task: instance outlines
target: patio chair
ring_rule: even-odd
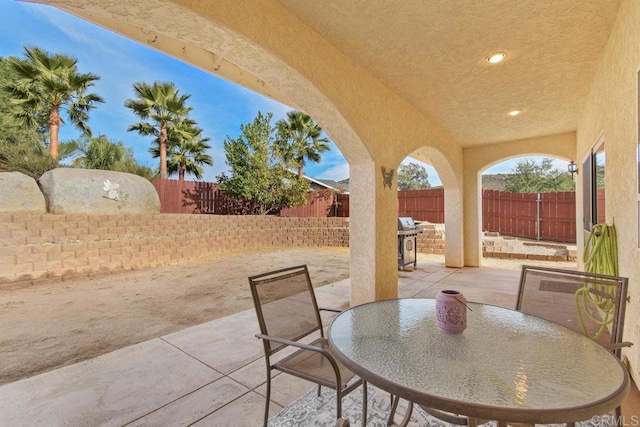
[[[518,311],[537,316],[560,324],[592,338],[620,359],[621,348],[633,345],[622,340],[626,304],[629,299],[627,295],[628,278],[577,271],[524,265],[521,270],[520,283],[516,306]],[[617,423],[621,418],[621,408],[617,407],[615,413]]]
[[[336,390],[337,425],[349,425],[342,417],[342,398],[364,382],[335,359],[329,347],[328,341],[324,336],[320,310],[339,312],[341,310],[327,309],[318,307],[311,280],[306,265],[301,265],[248,277],[261,333],[255,335],[263,341],[267,372],[267,382],[264,421],[264,427],[268,425],[271,384],[271,371],[275,369],[310,381],[318,385],[318,396],[323,386]],[[271,359],[274,353],[289,347],[297,349],[274,363]],[[307,344],[298,341],[318,330],[320,337]],[[363,425],[366,418],[366,410],[367,404],[366,387],[363,387]]]
[[[625,311],[628,300],[627,292],[628,278],[577,271],[524,265],[521,270],[520,283],[516,306],[516,310],[549,320],[582,333],[592,338],[620,358],[621,348],[632,345],[631,343],[622,341]]]

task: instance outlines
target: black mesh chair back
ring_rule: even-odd
[[[620,356],[620,347],[630,344],[622,341],[628,282],[627,278],[576,271],[543,267],[523,266],[521,271],[520,284],[516,309],[522,312],[544,318],[585,334]]]
[[[296,341],[318,330],[323,334],[322,325],[316,300],[306,265],[302,265],[250,277],[250,284],[261,332],[263,334]],[[284,345],[267,340],[270,355],[284,347]]]

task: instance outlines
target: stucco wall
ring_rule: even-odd
[[[620,275],[630,278],[629,289],[630,302],[627,306],[625,333],[624,339],[636,344],[622,353],[629,359],[629,367],[636,384],[640,381],[640,253],[638,247],[638,220],[637,197],[638,190],[637,147],[638,129],[637,104],[638,100],[637,73],[640,66],[640,1],[622,1],[617,19],[590,90],[577,132],[577,160],[581,163],[600,136],[604,134],[606,158],[606,219],[608,224],[615,224],[618,234]],[[582,219],[582,198],[578,197],[577,218]],[[578,232],[578,248],[583,246],[584,236]],[[579,176],[577,194],[582,195],[582,180]]]

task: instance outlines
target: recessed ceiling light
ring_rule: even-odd
[[[508,113],[511,116],[516,116],[520,114],[521,114],[522,110],[513,110]]]
[[[507,57],[506,53],[502,52],[498,52],[490,55],[485,58],[486,61],[491,64],[496,64],[502,61]]]

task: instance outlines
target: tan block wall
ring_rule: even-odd
[[[559,244],[525,243],[524,241],[514,238],[505,237],[496,239],[488,238],[482,239],[483,257],[492,258],[515,259],[523,259],[547,261],[576,261],[576,256],[575,251],[567,250],[566,246]],[[429,224],[422,222],[423,233],[418,235],[417,240],[417,250],[420,253],[431,254],[445,254],[445,229],[444,224]]]
[[[207,260],[220,253],[269,248],[338,246],[348,247],[349,243],[349,223],[347,218],[287,218],[252,216],[183,215],[176,214],[130,215],[71,215],[35,214],[31,215],[0,215],[0,284],[110,273],[116,271]]]
[[[445,247],[444,224],[432,224],[422,223],[423,233],[418,235],[417,240],[417,252],[428,254],[444,254]]]
[[[324,247],[349,247],[349,218],[283,218],[277,217],[168,214],[110,215],[69,214],[65,215],[43,214],[22,215],[0,214],[0,285],[84,276],[188,262],[205,261],[219,254],[269,248]],[[520,249],[522,242],[515,240],[492,241],[484,239],[483,252],[484,257],[537,259],[554,261],[575,260],[575,256],[534,254]],[[423,233],[417,236],[417,252],[427,254],[445,254],[445,235],[444,224],[423,224]]]
[[[494,236],[488,236],[483,239],[483,257],[488,258],[513,259],[524,259],[542,261],[565,262],[576,262],[576,254],[575,250],[569,250],[565,245],[539,242],[539,243],[524,241],[514,237],[492,238]]]

